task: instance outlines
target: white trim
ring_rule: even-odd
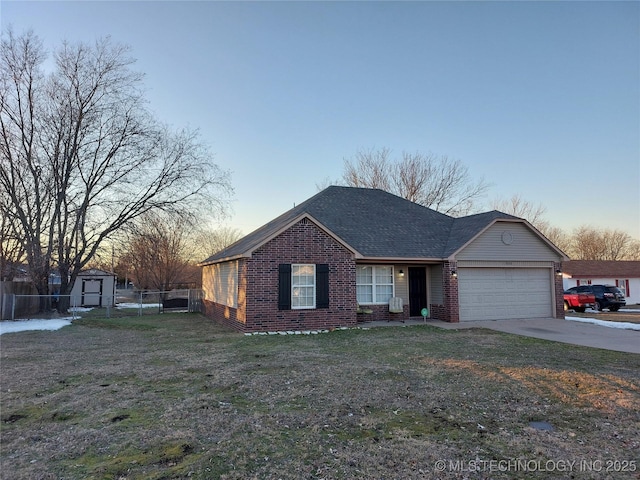
[[[371,290],[372,302],[360,302],[358,299],[358,304],[363,305],[383,305],[388,304],[388,300],[381,302],[376,300],[377,294],[376,289],[377,285],[383,286],[387,286],[391,285],[392,289],[390,298],[395,297],[395,289],[396,285],[395,274],[395,266],[386,264],[368,265],[358,264],[355,269],[362,268],[371,268],[372,283],[359,284],[357,279],[358,277],[356,270],[356,298],[357,296],[357,287],[362,285],[371,286]],[[391,268],[391,283],[380,283],[376,282],[376,268]]]
[[[291,310],[316,309],[316,291],[317,287],[316,282],[316,264],[291,264]],[[295,296],[294,292],[296,288],[303,288],[305,289],[312,288],[312,298],[313,304],[311,305],[295,306],[294,303]],[[301,267],[312,267],[313,272],[312,276],[313,280],[313,284],[294,284],[295,270]]]
[[[458,268],[471,267],[469,268],[477,267],[506,268],[554,268],[554,262],[546,261],[495,261],[473,260],[460,260],[456,262]]]

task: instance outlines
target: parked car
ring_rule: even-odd
[[[594,308],[599,311],[603,309],[608,309],[613,312],[618,311],[621,307],[626,305],[624,293],[617,287],[610,285],[580,285],[582,286],[572,287],[565,292],[570,293],[592,293],[595,297],[595,303]]]
[[[595,295],[591,293],[576,293],[565,291],[564,294],[564,311],[573,310],[577,312],[585,312],[586,308],[595,308],[595,301],[596,303]]]

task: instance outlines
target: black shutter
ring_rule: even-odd
[[[329,265],[325,264],[316,264],[316,308],[329,308]]]
[[[281,310],[291,310],[291,264],[281,264],[279,265],[278,300],[278,308]]]

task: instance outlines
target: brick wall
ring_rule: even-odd
[[[207,315],[224,324],[228,324],[245,332],[295,330],[314,330],[356,325],[355,262],[353,254],[307,218],[299,222],[255,251],[251,258],[246,259],[239,272],[239,291],[237,311],[231,312],[223,311],[216,307],[207,306]],[[278,310],[278,268],[279,264],[329,264],[329,308]]]
[[[430,307],[430,316],[429,318],[446,321],[447,315],[444,305],[440,304],[431,304]]]
[[[244,330],[244,323],[238,320],[238,309],[219,304],[205,299],[203,299],[202,303],[204,315],[210,318],[216,322],[227,327],[240,330]]]
[[[457,269],[457,262],[444,262],[443,267],[443,297],[444,302],[443,309],[443,318],[439,318],[441,320],[453,323],[459,323],[459,308],[458,285],[458,278],[453,276],[452,277],[452,272]]]
[[[204,315],[225,326],[244,331],[246,318],[246,281],[247,259],[240,259],[238,262],[238,282],[237,286],[238,290],[237,304],[237,308],[235,308],[216,303],[210,300],[204,299],[202,301]]]

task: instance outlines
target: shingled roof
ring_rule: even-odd
[[[360,256],[366,258],[411,259],[444,259],[454,253],[497,219],[518,220],[522,219],[497,211],[457,218],[451,217],[378,189],[331,186],[288,211],[202,262],[201,266],[247,255],[294,222],[307,215],[351,248]]]
[[[570,275],[574,278],[578,277],[585,278],[640,278],[640,261],[609,261],[587,260],[572,260],[563,263],[563,272]]]

